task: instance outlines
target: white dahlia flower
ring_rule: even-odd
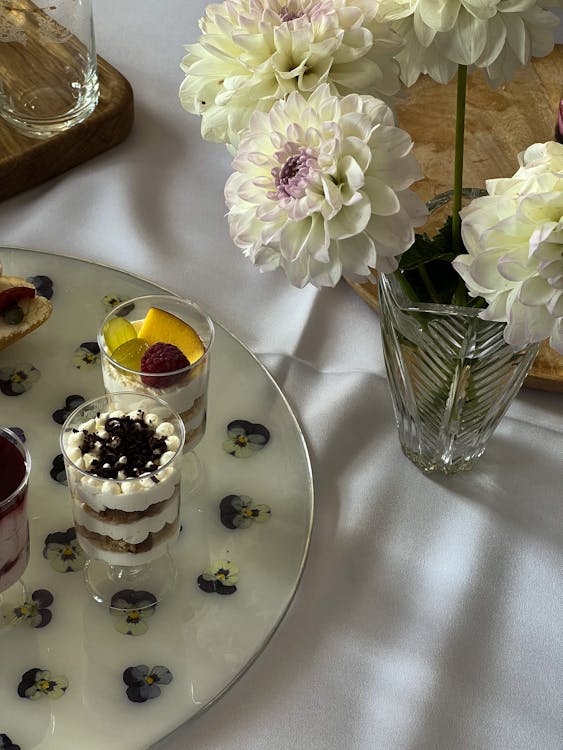
[[[374,0],[225,0],[207,7],[205,17],[200,20],[201,37],[197,43],[186,46],[187,53],[180,65],[186,76],[180,87],[180,102],[187,111],[201,116],[201,132],[204,139],[236,146],[239,133],[246,127],[253,110],[269,111],[274,102],[297,90],[307,97],[320,83],[329,83],[333,93],[369,93],[390,103],[400,87],[399,67],[394,57],[402,45],[402,39],[386,25],[375,20],[377,4]]]
[[[275,103],[269,113],[255,112],[241,140],[225,190],[230,232],[234,242],[261,271],[282,267],[292,285],[335,286],[341,277],[364,281],[371,276],[371,267],[389,273],[397,268],[397,257],[414,242],[413,226],[420,226],[426,219],[426,206],[409,188],[421,175],[419,166],[411,152],[412,142],[407,133],[395,126],[392,111],[384,102],[373,97],[353,94],[342,97],[332,95],[328,84],[322,84],[307,99],[299,92],[292,92],[286,99]]]
[[[453,262],[454,267],[463,278],[471,295],[484,297],[490,306],[480,314],[483,319],[506,322],[505,340],[518,348],[550,337],[551,347],[563,355],[563,144],[551,142],[544,144],[534,144],[519,156],[520,168],[513,178],[487,181],[488,196],[476,199],[462,211],[462,238],[468,254],[458,256]]]
[[[546,7],[563,7],[563,0],[380,0],[377,18],[382,21],[391,22],[393,27],[405,40],[405,46],[397,56],[401,69],[401,77],[406,86],[411,86],[424,72],[440,83],[446,83],[454,77],[458,65],[466,65],[470,68],[483,68],[490,87],[495,88],[503,82],[511,80],[516,70],[529,64],[532,57],[542,57],[550,53],[554,46],[554,29],[560,21]]]

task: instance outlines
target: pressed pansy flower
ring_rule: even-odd
[[[255,424],[245,420],[234,420],[227,425],[228,440],[223,443],[223,449],[232,456],[239,458],[247,458],[252,456],[266,446],[270,439],[270,434],[267,428],[260,424]]]
[[[454,77],[459,64],[483,69],[491,86],[496,87],[501,83],[512,79],[516,70],[528,65],[532,57],[544,57],[552,51],[554,44],[553,30],[558,24],[558,17],[544,8],[557,5],[557,0],[550,3],[543,0],[439,0],[379,0],[377,16],[380,21],[390,22],[397,33],[405,39],[405,45],[396,57],[401,67],[401,79],[409,87],[423,74],[427,74],[439,83],[446,83]]]
[[[4,733],[0,733],[0,750],[21,750],[20,745],[15,744],[10,738],[9,736]]]
[[[5,619],[14,624],[26,624],[34,628],[42,628],[49,624],[52,618],[52,614],[49,608],[53,601],[53,596],[50,591],[43,589],[37,589],[31,595],[30,599],[26,600],[23,604],[17,607],[11,608],[9,613],[5,613]]]
[[[113,595],[110,604],[110,613],[115,617],[114,628],[119,632],[128,635],[136,636],[144,634],[148,629],[147,619],[153,616],[157,602],[156,597],[149,591],[126,589],[120,591]]]
[[[116,294],[108,294],[103,297],[102,302],[107,312],[111,312],[116,307],[130,299],[129,297]],[[134,302],[129,305],[124,305],[116,314],[119,316],[125,316],[134,310]]]
[[[64,461],[62,454],[57,454],[52,462],[52,466],[50,470],[50,474],[51,478],[57,482],[66,486],[68,483]]]
[[[19,696],[31,700],[38,700],[45,697],[55,700],[61,698],[68,688],[69,684],[68,678],[64,675],[53,675],[50,671],[35,667],[24,673],[18,686],[17,691]]]
[[[54,411],[52,415],[53,420],[58,424],[62,425],[71,412],[80,405],[85,402],[85,398],[78,394],[73,394],[66,397],[65,402],[65,406]]]
[[[228,560],[218,560],[215,565],[205,569],[202,574],[198,577],[197,582],[200,589],[207,593],[216,593],[222,595],[230,595],[236,592],[237,588],[235,585],[238,581],[239,568]]]
[[[327,85],[320,85],[307,100],[298,91],[276,103],[268,113],[255,112],[241,140],[225,190],[229,227],[232,240],[261,272],[281,268],[293,286],[303,287],[307,284],[334,287],[341,278],[360,282],[372,277],[372,269],[390,273],[398,267],[397,257],[411,246],[414,240],[414,228],[425,222],[427,214],[425,203],[409,188],[422,174],[412,151],[413,144],[409,134],[396,126],[393,112],[381,100],[365,95],[350,94],[342,98],[332,95]]]
[[[47,299],[51,299],[53,295],[53,283],[51,278],[45,275],[36,275],[25,278],[26,280],[34,285],[39,295],[44,297]]]
[[[204,138],[212,141],[236,145],[240,132],[246,128],[253,111],[268,112],[275,102],[296,91],[307,97],[320,83],[327,83],[334,94],[367,93],[389,100],[399,91],[398,66],[394,58],[403,41],[389,26],[375,20],[377,5],[373,0],[269,0],[263,3],[252,0],[225,0],[225,2],[209,4],[200,23],[202,34],[198,43],[186,46],[187,53],[181,65],[186,77],[180,88],[180,102],[187,111],[201,116],[201,131]]]
[[[100,350],[98,344],[92,341],[93,342],[84,342],[73,352],[72,363],[78,369],[95,365],[99,360]]]
[[[133,702],[141,703],[151,699],[159,697],[161,693],[160,685],[167,685],[173,680],[173,676],[169,669],[163,666],[156,666],[151,669],[145,665],[137,665],[139,666],[129,667],[123,672],[123,680],[128,687],[126,691],[127,697]]]
[[[0,368],[0,391],[7,396],[18,396],[29,390],[40,378],[40,372],[32,363],[19,363],[12,366],[7,366]]]
[[[268,505],[262,504],[255,504],[254,500],[248,496],[231,494],[223,498],[220,503],[220,516],[222,524],[230,529],[245,528],[249,527],[253,523],[262,523],[268,520],[271,516],[271,509]]]
[[[84,553],[77,540],[75,528],[72,527],[63,532],[54,532],[50,534],[45,538],[43,552],[43,557],[48,560],[52,568],[56,571],[62,573],[73,572],[83,569],[86,559]]]

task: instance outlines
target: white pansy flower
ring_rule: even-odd
[[[563,0],[380,0],[377,18],[392,23],[393,27],[405,40],[406,44],[397,56],[401,69],[401,79],[409,87],[423,74],[427,74],[440,83],[446,83],[454,77],[458,65],[466,65],[470,68],[483,68],[489,84],[494,88],[512,79],[516,70],[529,64],[532,57],[542,57],[550,53],[554,46],[554,29],[560,21],[546,7],[563,7]]]
[[[390,102],[400,88],[399,67],[394,57],[402,45],[402,40],[389,26],[375,20],[377,4],[372,0],[227,0],[207,6],[205,17],[200,20],[201,37],[197,43],[186,46],[187,53],[180,64],[186,76],[180,88],[180,102],[187,111],[201,116],[201,131],[204,139],[236,146],[239,133],[246,127],[253,110],[269,111],[274,102],[297,90],[307,97],[320,83],[330,83],[333,93],[368,93]]]
[[[329,85],[323,84],[307,99],[297,91],[276,103],[268,113],[256,112],[251,118],[249,128],[242,138],[233,165],[235,171],[227,180],[225,191],[230,231],[234,242],[254,264],[264,271],[281,267],[292,284],[301,288],[308,283],[318,286],[334,286],[342,276],[355,280],[370,278],[372,267],[387,273],[397,269],[397,259],[414,241],[413,226],[420,226],[426,219],[426,209],[423,203],[409,188],[421,175],[419,166],[411,152],[412,142],[407,133],[395,126],[392,110],[379,99],[351,94],[344,97],[332,96]]]
[[[551,347],[563,355],[563,144],[551,143],[531,145],[519,158],[521,166],[513,178],[487,181],[488,195],[475,200],[462,211],[462,236],[468,254],[458,256],[452,263],[464,280],[472,296],[483,296],[490,306],[480,314],[484,319],[506,322],[505,340],[518,348],[550,337]]]

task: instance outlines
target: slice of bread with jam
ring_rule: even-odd
[[[51,316],[52,306],[49,300],[38,295],[34,285],[26,280],[12,276],[2,276],[0,266],[0,350],[22,338],[40,326]]]

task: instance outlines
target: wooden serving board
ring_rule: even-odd
[[[4,200],[62,173],[122,142],[131,130],[134,117],[133,92],[128,81],[104,59],[98,56],[97,60],[100,89],[100,97],[97,107],[87,120],[63,132],[44,140],[33,139],[23,135],[0,117],[0,200]]]
[[[553,140],[559,103],[563,96],[563,46],[558,45],[549,56],[536,60],[508,83],[493,91],[489,89],[480,71],[469,76],[467,98],[464,167],[464,184],[473,187],[484,187],[486,179],[512,176],[518,168],[517,155],[531,144]],[[398,107],[399,125],[409,133],[414,142],[414,153],[422,167],[425,178],[412,187],[425,200],[452,188],[453,180],[456,80],[443,86],[426,77],[421,77],[414,86],[404,92],[405,97]],[[563,358],[544,342],[525,384],[536,389],[563,392]],[[377,310],[377,287],[373,284],[349,284],[373,309]]]

